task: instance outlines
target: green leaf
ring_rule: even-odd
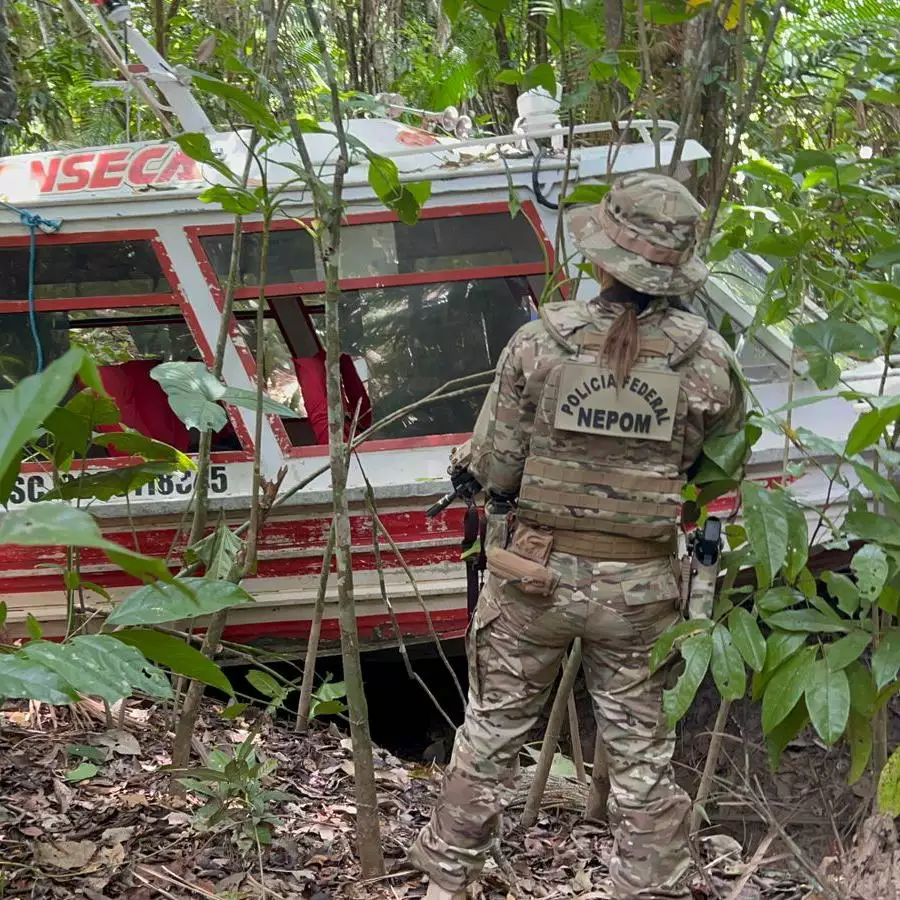
[[[79,392],[68,401],[63,408],[67,411],[89,423],[92,429],[99,425],[120,425],[121,415],[117,405],[110,397],[98,393],[90,389],[86,389]]]
[[[80,348],[72,348],[40,373],[25,377],[13,389],[0,391],[0,477],[18,459],[23,448],[53,409],[63,400],[86,356]]]
[[[462,11],[466,4],[466,0],[441,0],[442,10],[452,24],[456,23]]]
[[[666,714],[669,726],[673,727],[687,712],[706,673],[712,656],[713,642],[710,634],[704,633],[687,638],[681,645],[681,652],[685,662],[684,670],[673,688],[665,690],[663,694],[663,709]]]
[[[892,547],[900,547],[900,528],[897,523],[886,516],[877,514],[862,510],[853,509],[847,515],[845,521],[847,530],[860,539],[867,541],[872,541]]]
[[[139,691],[155,697],[171,697],[171,687],[166,677],[148,662],[140,652],[108,635],[80,635],[60,644],[43,641],[29,643],[18,653],[25,658],[42,665],[58,675],[80,694],[100,697],[112,703]]]
[[[802,150],[795,155],[794,161],[793,172],[796,173],[805,172],[811,168],[826,167],[835,168],[836,164],[835,158],[830,154],[823,151],[815,150]]]
[[[853,425],[847,439],[845,453],[848,457],[856,455],[875,443],[879,442],[885,429],[900,418],[900,398],[892,398],[896,401],[881,408],[872,409],[861,415]]]
[[[8,613],[8,609],[7,605],[5,601],[0,601],[0,632],[4,628],[7,619]],[[0,696],[2,696],[2,692],[0,692]]]
[[[190,563],[201,562],[205,568],[206,579],[219,580],[231,580],[236,572],[236,568],[244,543],[228,526],[222,513],[214,532],[187,549],[186,560]]]
[[[15,488],[17,479],[20,473],[23,456],[22,450],[16,454],[7,467],[5,472],[0,473],[0,505],[6,506],[14,488]]]
[[[842,669],[832,670],[824,660],[819,660],[809,669],[804,697],[813,727],[826,744],[830,746],[840,738],[846,728],[850,710],[850,688],[846,673]]]
[[[879,691],[896,679],[900,668],[900,628],[895,627],[887,630],[882,634],[879,644],[872,657],[872,672],[875,682],[875,687]]]
[[[162,475],[169,474],[177,470],[174,464],[169,462],[151,462],[132,466],[112,469],[87,475],[83,475],[63,481],[60,486],[47,492],[41,500],[47,501],[52,500],[94,499],[106,501],[118,496],[124,496],[153,481]]]
[[[521,87],[522,91],[527,91],[535,88],[540,87],[547,91],[551,96],[555,96],[557,87],[556,77],[552,66],[549,62],[544,62],[530,67],[526,72],[522,81]]]
[[[885,765],[879,777],[877,796],[878,809],[882,814],[892,817],[900,816],[900,748],[897,748],[892,754]]]
[[[788,524],[788,552],[784,572],[786,579],[793,583],[805,567],[808,560],[809,548],[809,532],[805,511],[797,504],[785,492],[777,497],[781,502]]]
[[[0,544],[10,544],[24,546],[65,546],[90,547],[103,550],[110,560],[130,573],[144,580],[151,577],[171,580],[171,576],[163,560],[144,556],[106,539],[102,536],[95,520],[89,513],[67,505],[54,503],[40,503],[23,510],[14,510],[6,514],[0,522]]]
[[[880,348],[878,336],[859,325],[854,323],[831,320],[802,324],[794,329],[793,338],[797,347],[806,354],[810,367],[810,374],[821,389],[832,388],[839,380],[840,371],[833,358],[839,354],[848,354],[855,359],[870,360],[877,356]]]
[[[873,682],[872,675],[868,668],[860,662],[856,661],[847,666],[846,671],[850,685],[851,697],[851,709],[867,719],[871,717],[875,710],[877,693]]]
[[[521,200],[517,189],[513,181],[511,171],[508,164],[505,159],[501,157],[503,160],[504,168],[507,181],[508,195],[508,206],[511,218],[515,218],[521,210]]]
[[[676,645],[684,639],[693,635],[711,630],[714,624],[708,619],[685,620],[666,630],[657,640],[651,650],[650,657],[650,667],[652,672],[657,671],[665,662]]]
[[[249,703],[232,703],[223,710],[221,714],[222,718],[229,720],[234,720],[240,717],[249,707]]]
[[[172,138],[183,152],[192,159],[213,168],[232,182],[237,183],[238,178],[215,153],[212,148],[208,137],[204,134],[195,132],[176,135]]]
[[[849,716],[847,730],[845,735],[850,748],[851,758],[851,764],[848,777],[848,783],[852,785],[858,781],[867,770],[873,747],[872,730],[869,721],[851,708]]]
[[[390,207],[398,202],[402,193],[399,178],[399,171],[394,161],[373,153],[369,158],[368,181],[374,192],[384,204]]]
[[[844,574],[826,571],[819,576],[830,596],[836,600],[840,609],[848,616],[852,616],[859,608],[859,591],[856,585]]]
[[[900,503],[900,497],[894,484],[871,467],[863,463],[853,462],[853,467],[863,486],[869,490],[874,497],[880,500],[887,500],[894,503]]]
[[[575,204],[596,204],[602,201],[610,189],[610,185],[595,185],[579,184],[563,199],[563,203],[568,205]]]
[[[782,664],[772,676],[765,689],[762,706],[762,722],[764,734],[768,735],[781,722],[786,718],[803,695],[808,677],[815,660],[817,651],[816,647],[803,647],[799,652]]]
[[[135,647],[146,657],[156,663],[165,666],[175,673],[203,683],[222,691],[231,697],[235,694],[228,679],[219,665],[183,640],[154,630],[133,628],[113,632],[112,637],[130,646]]]
[[[523,74],[513,69],[503,69],[495,77],[495,81],[500,84],[519,85],[523,79]]]
[[[40,664],[24,658],[20,654],[6,655],[0,655],[0,696],[10,699],[31,699],[52,705],[65,705],[78,699],[72,688],[59,675]]]
[[[775,613],[795,605],[803,599],[802,595],[796,590],[788,586],[779,586],[768,590],[757,597],[757,606],[762,613]]]
[[[667,3],[662,0],[650,0],[645,5],[646,16],[655,25],[672,25],[687,21],[700,13],[700,6],[689,7],[683,4],[673,4]]]
[[[123,431],[95,434],[91,440],[96,446],[111,447],[119,451],[130,455],[142,457],[149,461],[167,461],[173,463],[175,471],[183,472],[196,470],[196,465],[190,457],[173,447],[160,441],[153,440],[135,431]]]
[[[900,263],[900,243],[896,245],[872,255],[866,262],[866,267],[876,269],[886,269]]]
[[[313,694],[310,709],[310,719],[322,715],[332,715],[344,712],[347,706],[341,701],[346,695],[346,687],[344,681],[332,682],[326,679]]]
[[[228,187],[224,185],[212,185],[201,192],[197,197],[201,202],[218,204],[227,212],[243,216],[256,212],[259,208],[259,201],[251,192],[239,187]]]
[[[766,657],[766,643],[755,617],[743,607],[737,607],[729,614],[728,625],[734,643],[746,663],[756,672],[761,672],[764,668]]]
[[[112,625],[142,625],[168,623],[208,615],[253,599],[243,588],[231,582],[192,577],[183,577],[170,584],[153,584],[140,589],[121,602],[109,616],[107,622]]]
[[[771,585],[774,575],[779,571],[785,560],[788,552],[789,524],[783,505],[765,488],[751,481],[745,481],[741,487],[744,510],[744,518],[749,540],[754,552],[761,575],[761,581],[767,586]]]
[[[192,84],[201,90],[208,92],[227,102],[229,106],[241,115],[246,123],[269,135],[275,134],[279,129],[278,122],[268,107],[238,86],[204,74],[192,72]]]
[[[257,396],[256,391],[231,387],[226,387],[218,399],[222,402],[255,411],[257,407]],[[298,418],[299,414],[290,407],[276,402],[264,395],[263,400],[263,411],[268,414],[278,415],[284,418]]]
[[[228,422],[225,411],[218,403],[226,389],[201,362],[168,362],[156,366],[151,372],[151,377],[161,385],[168,397],[171,408],[188,428],[196,428],[201,431],[209,430],[220,431]]]
[[[622,62],[619,65],[617,74],[619,80],[626,88],[633,100],[634,99],[641,84],[641,75],[639,70],[633,64]]]
[[[766,184],[772,185],[782,191],[785,196],[792,194],[795,188],[795,184],[789,175],[768,160],[761,158],[746,163],[738,167],[738,171],[748,174]]]
[[[265,696],[271,699],[280,696],[283,692],[283,687],[273,678],[268,673],[255,669],[251,669],[247,674],[247,679],[255,689]]]
[[[71,783],[76,783],[90,779],[97,775],[99,771],[97,766],[88,762],[84,762],[66,774],[66,780]]]
[[[766,737],[769,764],[772,771],[776,771],[780,764],[782,753],[789,743],[796,738],[809,722],[809,715],[802,696],[790,712]]]
[[[31,639],[34,640],[40,640],[43,636],[43,628],[35,617],[29,612],[26,619],[26,628]]]
[[[731,634],[726,626],[718,623],[712,633],[712,648],[711,669],[714,680],[721,696],[724,700],[733,701],[742,698],[746,691],[746,671],[743,659],[734,644]]]
[[[496,26],[499,22],[502,15],[506,12],[510,5],[511,0],[470,0],[472,7],[480,12],[490,24]]]
[[[854,556],[851,561],[851,568],[857,578],[860,593],[870,604],[876,602],[878,597],[885,585],[889,572],[888,560],[884,549],[876,544],[866,544]]]
[[[111,749],[85,745],[67,745],[66,750],[67,755],[85,759],[91,762],[102,764],[108,761],[112,754]]]
[[[864,631],[856,630],[844,637],[824,647],[825,660],[830,670],[834,671],[845,668],[860,657],[871,641],[871,635]]]
[[[850,622],[836,621],[815,609],[800,609],[796,610],[785,610],[765,617],[766,623],[771,627],[780,629],[785,631],[831,633],[835,632],[848,631],[850,627]]]

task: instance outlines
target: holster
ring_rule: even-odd
[[[542,596],[551,596],[560,583],[560,575],[547,566],[552,548],[553,538],[552,533],[536,529],[518,522],[515,528],[509,550],[493,545],[487,549],[487,568],[492,574],[527,594]]]

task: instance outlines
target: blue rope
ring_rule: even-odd
[[[17,207],[4,201],[0,200],[0,205],[14,212],[19,216],[21,223],[29,229],[30,236],[29,249],[28,282],[28,307],[29,323],[36,354],[36,372],[42,372],[44,365],[44,354],[37,323],[35,300],[35,283],[37,248],[36,240],[38,228],[47,233],[59,232],[62,224],[62,220],[52,220],[46,219],[39,215]]]

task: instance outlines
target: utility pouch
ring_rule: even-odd
[[[553,532],[538,529],[521,523],[517,524],[510,549],[513,553],[522,558],[538,564],[544,568],[548,563],[553,544]]]
[[[560,575],[543,565],[502,548],[490,548],[487,553],[487,565],[488,571],[506,583],[517,588],[525,594],[547,597],[553,594],[560,582]]]

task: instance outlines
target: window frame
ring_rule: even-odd
[[[521,213],[527,217],[543,247],[546,258],[534,263],[486,266],[340,279],[341,292],[465,281],[520,277],[546,276],[547,260],[552,272],[555,265],[554,246],[545,231],[534,201],[526,200],[521,203]],[[234,223],[224,222],[220,224],[185,226],[184,231],[218,309],[222,313],[225,307],[224,291],[201,241],[202,237],[231,235]],[[372,452],[452,446],[464,442],[472,433],[468,431],[408,438],[372,439],[357,447],[357,452]],[[504,201],[433,206],[422,210],[419,219],[466,218],[482,215],[510,214],[508,203]],[[328,445],[293,446],[280,417],[270,417],[277,442],[286,458],[325,458],[329,452]],[[289,282],[265,285],[266,297],[303,296],[325,293],[325,281]],[[345,227],[400,222],[398,216],[389,210],[349,213],[342,222]],[[235,346],[249,378],[255,383],[257,375],[256,361],[249,349],[236,341]],[[301,231],[313,222],[311,215],[272,223],[271,229]],[[235,289],[234,299],[259,299],[260,289],[252,286]],[[243,233],[257,233],[263,230],[262,220],[243,222]],[[229,326],[232,337],[237,334],[237,319],[233,313]],[[569,292],[564,286],[559,292],[568,300]]]
[[[64,297],[34,300],[35,312],[57,312],[98,310],[151,306],[177,309],[185,321],[202,359],[208,367],[213,363],[212,350],[195,312],[188,302],[175,269],[157,230],[144,228],[96,231],[60,232],[52,234],[37,234],[37,247],[90,243],[97,244],[113,244],[125,241],[147,241],[169,284],[170,291],[127,296],[99,295],[92,297]],[[242,446],[242,451],[218,451],[211,454],[211,461],[217,464],[253,461],[251,438],[240,419],[229,407],[224,408]],[[84,461],[87,467],[94,469],[112,469],[140,464],[144,458],[137,456],[107,458],[99,457]],[[0,301],[0,324],[5,313],[28,313],[29,305],[27,300]],[[0,236],[0,247],[30,247],[30,235]],[[46,472],[46,465],[37,461],[22,464],[22,474]],[[197,453],[188,453],[192,459],[196,459]]]

